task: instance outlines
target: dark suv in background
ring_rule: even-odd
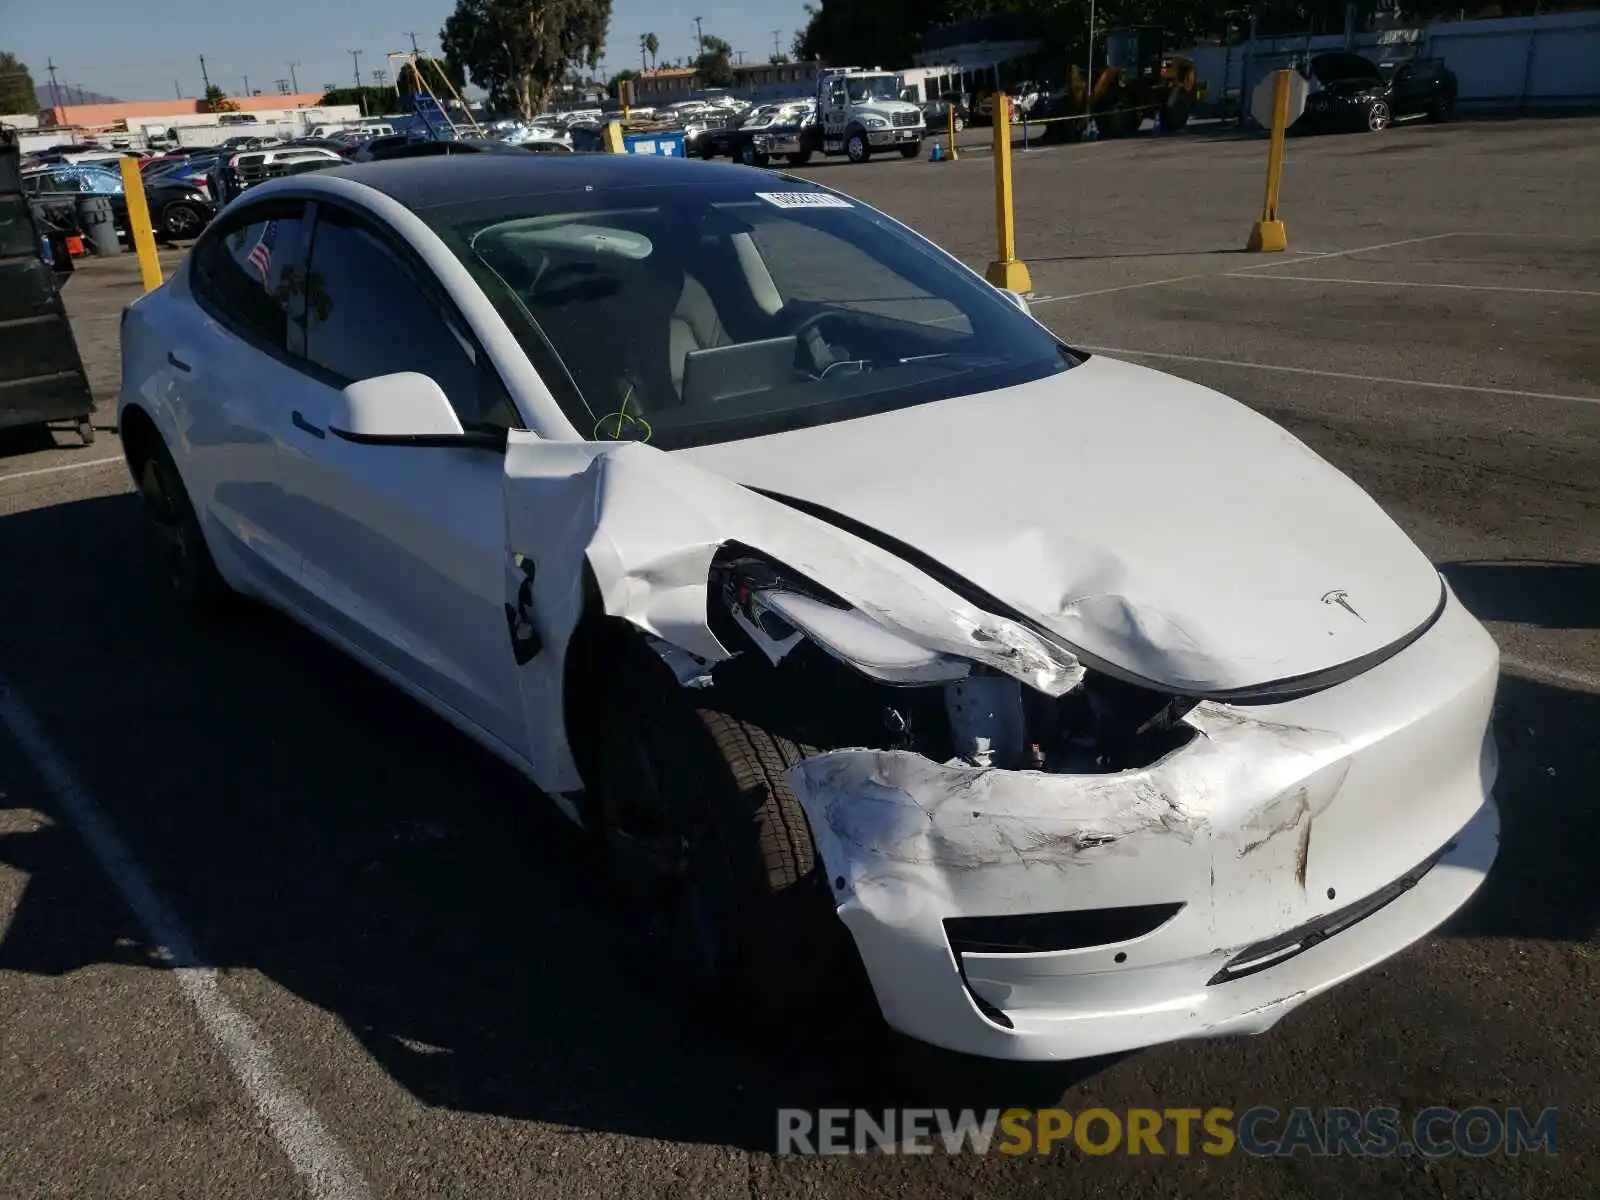
[[[1402,117],[1425,116],[1435,121],[1448,119],[1454,112],[1458,81],[1441,58],[1416,58],[1380,63],[1350,52],[1329,52],[1310,59],[1309,76],[1321,89],[1309,95],[1304,112],[1291,128],[1297,133],[1360,129],[1378,132]]]

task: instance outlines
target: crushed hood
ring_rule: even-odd
[[[1377,65],[1363,56],[1348,52],[1330,52],[1313,57],[1307,66],[1315,80],[1325,88],[1337,83],[1362,82],[1382,87],[1385,81]]]
[[[1171,688],[1207,693],[1244,689],[1321,672],[1384,650],[1425,624],[1438,608],[1443,586],[1433,565],[1368,495],[1298,440],[1254,411],[1210,389],[1125,362],[1096,357],[1069,371],[1022,387],[767,437],[683,450],[672,454],[738,482],[829,510],[907,544],[1069,642],[1085,657]]]

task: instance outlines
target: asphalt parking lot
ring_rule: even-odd
[[[637,948],[580,865],[574,840],[519,779],[421,709],[284,622],[263,614],[217,630],[188,627],[146,580],[140,515],[110,430],[119,306],[138,292],[132,256],[84,266],[65,292],[107,429],[90,448],[71,435],[0,435],[0,846],[0,1194],[11,1196],[806,1196],[1556,1196],[1591,1195],[1597,1173],[1600,935],[1593,852],[1600,833],[1600,355],[1600,120],[1576,118],[1421,127],[1291,142],[1282,205],[1291,251],[1270,257],[1239,252],[1261,199],[1264,143],[1215,132],[1028,151],[1017,156],[1018,252],[1032,270],[1035,314],[1070,342],[1217,386],[1278,421],[1364,485],[1435,560],[1501,644],[1502,856],[1483,892],[1439,934],[1294,1013],[1262,1038],[1181,1044],[1066,1068],[999,1069],[867,1040],[802,1060],[688,1024],[650,989]],[[975,1108],[1056,1102],[1069,1107],[1559,1107],[1559,1156],[1310,1160],[1147,1156],[775,1158],[775,1109],[912,1104]],[[993,255],[990,161],[975,152],[956,162],[821,163],[802,172],[880,206],[980,268]]]

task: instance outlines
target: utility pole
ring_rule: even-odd
[[[641,59],[641,70],[648,70],[647,55],[647,40],[648,34],[642,34],[639,38],[639,44]]]
[[[182,101],[183,97],[180,84],[178,80],[174,78],[175,97]]]
[[[53,63],[53,59],[47,59],[47,69],[50,76],[51,95],[52,99],[52,107],[60,107],[60,100],[56,74],[57,69]]]
[[[289,95],[290,83],[288,79],[280,78],[274,81],[277,91],[280,95]]]
[[[350,50],[354,66],[354,81],[358,96],[358,106],[361,116],[366,117],[366,113],[359,69],[359,50]]]
[[[781,30],[776,29],[772,30],[774,38],[774,57],[782,57],[782,52],[780,46],[781,34]]]
[[[410,38],[413,49],[413,54],[420,57],[420,51],[418,45],[416,32],[412,31],[406,31],[406,35]]]
[[[199,55],[199,63],[202,74],[204,93],[209,94],[211,86],[206,68],[204,55]]]
[[[248,77],[247,74],[243,76],[244,86],[244,96],[249,97],[252,93]]]
[[[300,64],[297,62],[291,62],[286,65],[291,73],[290,80],[292,89],[294,93],[298,94],[298,84],[297,80],[296,69]]]
[[[702,52],[704,47],[703,26],[703,18],[698,15],[693,18],[696,28],[696,38],[695,49],[696,55]]]

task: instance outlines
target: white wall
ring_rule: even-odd
[[[0,114],[0,126],[8,126],[15,130],[36,129],[39,125],[38,113],[28,113],[26,114]]]
[[[1357,34],[1347,40],[1343,34],[1265,38],[1232,47],[1202,46],[1191,49],[1199,77],[1209,85],[1209,103],[1220,102],[1230,87],[1246,95],[1268,72],[1304,62],[1309,55],[1347,48],[1377,61],[1416,55],[1443,57],[1458,79],[1458,102],[1462,107],[1549,106],[1600,102],[1600,11],[1463,22],[1437,22],[1422,28]]]

